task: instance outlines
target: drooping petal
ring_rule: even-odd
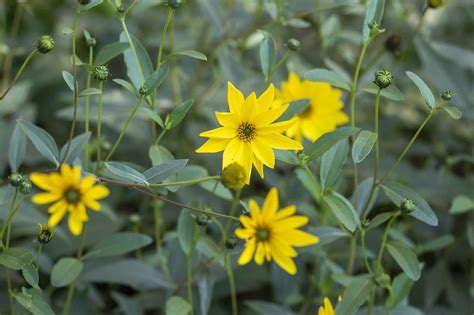
[[[278,249],[271,246],[272,257],[279,266],[286,271],[291,275],[292,275],[296,274],[297,270],[296,266],[291,257],[285,255],[281,253]]]
[[[238,115],[240,114],[240,107],[243,105],[244,101],[244,97],[241,91],[239,90],[229,81],[228,84],[228,99],[229,109],[231,113]]]
[[[255,238],[253,238],[247,242],[244,247],[244,249],[238,260],[238,264],[240,265],[244,265],[250,262],[252,258],[255,251],[256,243],[256,242]]]
[[[203,137],[213,138],[222,139],[229,139],[233,138],[237,136],[236,130],[228,127],[221,127],[214,129],[198,134]]]
[[[262,161],[261,161],[255,157],[255,155],[254,154],[252,158],[253,160],[253,164],[255,167],[257,171],[262,179],[264,178],[264,172],[263,165]]]
[[[68,226],[72,234],[76,236],[80,235],[82,233],[83,225],[83,221],[81,220],[80,219],[76,213],[77,212],[72,212],[69,214],[68,221]]]
[[[60,201],[55,204],[49,208],[51,214],[52,213],[48,221],[48,225],[53,227],[57,225],[62,219],[67,211],[68,206],[65,202],[61,201]],[[55,209],[52,212],[51,209]]]
[[[262,265],[264,261],[265,257],[264,243],[262,242],[258,242],[257,245],[254,259],[255,261],[258,265]]]
[[[288,244],[283,236],[281,237],[277,237],[272,234],[271,238],[270,245],[272,249],[276,249],[284,255],[287,256],[292,257],[296,257],[297,253],[295,249]]]
[[[245,166],[239,161],[239,157],[242,153],[243,148],[244,144],[240,139],[237,138],[233,138],[235,139],[230,140],[226,147],[225,146],[223,157],[223,163],[222,167],[223,169],[227,166],[234,162],[239,162],[245,169]]]
[[[231,140],[227,139],[215,139],[211,138],[206,141],[202,146],[197,149],[196,150],[197,153],[214,153],[218,152],[223,151],[229,142]]]
[[[86,207],[94,211],[100,211],[101,207],[100,203],[95,200],[85,197],[83,197],[83,202],[85,203]]]

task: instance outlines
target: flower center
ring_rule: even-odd
[[[64,196],[68,203],[75,204],[79,202],[81,198],[81,195],[79,191],[75,188],[70,188],[72,189],[68,189],[65,193]]]
[[[312,109],[310,104],[303,112],[298,115],[299,117],[304,119],[309,117],[312,112]]]
[[[256,234],[258,241],[266,241],[268,240],[270,236],[270,232],[266,229],[259,229]]]
[[[256,130],[255,125],[247,122],[242,122],[237,129],[237,134],[238,136],[242,141],[249,142],[255,138]]]

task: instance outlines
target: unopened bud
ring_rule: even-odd
[[[87,39],[86,42],[86,46],[89,47],[95,47],[97,42],[96,43],[96,39],[93,37],[91,37]]]
[[[287,42],[286,44],[288,48],[289,49],[293,51],[298,51],[300,48],[300,43],[297,39],[293,38],[290,38]]]
[[[409,199],[405,199],[401,202],[400,207],[401,212],[406,214],[411,212],[415,210],[415,205],[413,201],[414,200]]]
[[[210,217],[208,215],[204,214],[200,214],[197,218],[196,216],[196,223],[200,226],[207,226],[210,220]]]
[[[428,0],[428,6],[431,8],[436,9],[441,7],[447,4],[448,0]]]
[[[387,88],[387,87],[391,85],[394,78],[393,74],[388,70],[383,69],[374,73],[375,77],[374,83],[381,89]]]
[[[28,178],[23,178],[19,187],[19,192],[25,195],[26,195],[30,194],[32,190],[32,185]]]
[[[44,35],[46,36],[41,36],[36,45],[37,50],[41,53],[44,54],[46,54],[53,50],[55,46],[55,43],[53,37],[48,35]]]
[[[87,5],[92,1],[90,0],[78,0],[79,4],[83,5]]]
[[[452,90],[448,90],[444,91],[441,95],[441,98],[446,101],[450,101],[455,94],[454,94]]]
[[[37,236],[38,241],[42,244],[46,244],[50,242],[53,239],[54,235],[54,227],[44,226],[40,224],[40,230]]]
[[[17,172],[13,172],[9,177],[10,185],[14,187],[19,187],[21,184],[23,180],[23,176],[19,173]]]
[[[172,8],[175,9],[179,8],[183,3],[183,0],[168,0],[167,5]]]
[[[235,162],[226,167],[223,171],[223,183],[227,188],[231,189],[238,190],[244,187],[245,186],[246,174],[244,167],[239,164]]]
[[[237,242],[236,238],[232,237],[230,237],[226,239],[225,243],[225,247],[228,249],[234,249],[236,247],[237,243]]]
[[[107,67],[108,66],[102,65],[98,65],[100,66],[96,66],[93,71],[94,78],[100,81],[106,81],[109,75],[109,71]]]

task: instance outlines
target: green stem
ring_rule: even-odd
[[[195,228],[193,232],[193,234],[191,246],[188,254],[187,261],[187,289],[188,301],[191,306],[192,309],[193,307],[193,299],[192,286],[193,282],[192,267],[192,259],[195,247],[199,237],[199,228]],[[191,315],[193,314],[193,311],[191,311]]]
[[[169,283],[174,283],[172,278],[166,261],[166,257],[163,253],[163,251],[161,248],[161,235],[165,232],[162,231],[161,216],[161,212],[160,205],[159,201],[152,200],[152,204],[154,219],[154,231],[155,245],[156,251],[159,257],[159,264],[162,269],[165,276]]]
[[[232,201],[232,205],[229,214],[232,217],[236,216],[235,215],[235,213],[239,203],[241,194],[241,189],[240,189],[235,192],[234,197]],[[224,232],[221,239],[222,246],[225,242],[228,236],[229,231],[232,225],[232,220],[228,219],[225,225]]]
[[[103,85],[103,81],[99,81],[99,87],[100,93],[98,97],[98,112],[97,121],[96,152],[97,156],[95,173],[98,174],[99,170],[100,170],[101,158],[102,137],[101,133],[102,123],[102,103]]]
[[[318,203],[319,202],[321,205],[323,198],[323,193],[320,185],[316,178],[314,176],[312,172],[309,168],[307,164],[305,163],[306,164],[302,164],[301,166],[306,172],[310,178],[312,182],[314,187],[317,194],[315,195],[319,197]]]
[[[73,114],[71,126],[67,142],[67,144],[64,156],[60,164],[60,166],[65,162],[69,153],[73,137],[75,132],[77,115],[78,100],[77,81],[76,53],[76,38],[78,19],[81,12],[81,5],[79,4],[76,9],[73,22],[72,37],[72,74],[74,79],[73,94]]]
[[[381,262],[386,243],[388,237],[388,233],[392,225],[393,225],[397,218],[399,214],[397,213],[395,213],[391,218],[388,223],[384,232],[382,242],[377,256],[376,263],[376,268],[380,268],[378,267],[381,266]]]
[[[120,134],[109,153],[105,159],[104,163],[105,162],[109,161],[115,151],[120,143],[129,125],[133,119],[136,113],[140,107],[142,100],[143,102],[143,97],[142,97],[140,98],[139,98],[133,110],[130,114]]]
[[[230,257],[230,253],[227,251],[225,254],[225,258],[227,270],[227,273],[229,281],[229,285],[231,293],[232,313],[232,315],[238,315],[238,311],[237,298],[235,281],[231,262]]]
[[[372,41],[374,37],[369,37],[369,39],[365,42],[363,46],[358,60],[353,79],[350,96],[350,124],[352,128],[355,128],[355,99],[357,92],[358,81],[363,60],[366,53],[368,47]],[[356,163],[354,162],[353,166],[354,178],[354,188],[355,204],[358,204],[358,168]],[[352,137],[352,144],[355,140],[355,134]]]
[[[137,233],[140,233],[140,222],[138,221],[139,222],[135,222],[133,226],[133,231]],[[142,259],[142,253],[141,248],[139,248],[135,251],[135,255],[138,261]]]
[[[75,289],[77,283],[77,279],[76,279],[69,285],[68,290],[65,306],[63,311],[63,315],[68,315],[73,300]],[[77,254],[77,259],[81,260],[83,253],[85,240],[86,230],[86,225],[84,225],[84,227],[81,238],[80,243]]]
[[[104,178],[100,178],[102,181],[127,187],[146,188],[166,187],[169,186],[180,186],[197,184],[203,182],[208,181],[219,180],[223,177],[219,175],[214,175],[216,176],[210,176],[191,180],[172,182],[166,182],[155,184],[141,185],[143,184],[132,184],[125,182],[110,179]]]
[[[361,246],[363,251],[364,261],[366,268],[369,273],[371,273],[373,272],[369,262],[368,259],[366,246],[365,242],[366,230],[364,229],[362,229],[361,236]]]
[[[265,79],[265,80],[264,84],[260,93],[261,94],[267,89],[270,84],[270,82],[277,70],[286,60],[289,54],[289,50],[287,50],[283,56],[279,61],[271,70],[269,74]]]
[[[3,100],[4,98],[15,84],[16,84],[17,80],[19,79],[25,68],[32,58],[38,53],[37,49],[34,49],[34,50],[30,52],[24,61],[17,73],[14,79],[7,89],[5,91],[0,97],[0,100]]]
[[[125,15],[120,19],[125,36],[126,36],[133,54],[136,64],[137,62],[137,67],[142,81],[142,85],[143,83],[144,85],[145,79],[140,61],[134,44],[127,27],[125,20]]]
[[[44,244],[40,242],[38,244],[38,248],[37,259],[36,266],[39,273],[40,270],[40,261],[42,253],[43,245]]]
[[[162,129],[162,130],[158,137],[156,138],[155,143],[156,144],[158,145],[166,133],[167,131],[167,129]]]
[[[12,202],[10,206],[9,215],[6,222],[5,223],[2,227],[2,229],[0,233],[0,243],[2,247],[8,248],[8,241],[5,246],[4,244],[3,246],[3,237],[6,230],[10,225],[11,223],[11,221],[15,213],[14,209],[14,205],[16,201],[18,195],[19,189],[17,188],[16,187]]]
[[[12,220],[22,203],[24,199],[24,196],[22,195],[19,202],[11,213],[8,219],[7,226],[7,235],[6,244],[6,248],[9,248],[11,235],[11,224]],[[13,204],[12,205],[13,207]]]
[[[178,74],[178,64],[177,60],[173,60],[172,62],[171,60],[171,67],[170,69],[172,85],[173,95],[173,99],[176,105],[180,104],[182,102],[181,95],[181,88],[179,79]],[[173,53],[175,45],[173,21],[172,20],[169,29],[169,39],[170,53]]]
[[[88,69],[86,85],[86,89],[89,89],[91,85],[92,72],[93,60],[93,48],[91,45],[89,48],[89,56]],[[85,103],[85,133],[89,132],[90,128],[90,119],[89,115],[90,107],[90,96],[86,94]],[[86,171],[88,169],[89,155],[89,147],[87,143],[84,150],[84,167]]]
[[[356,247],[357,234],[355,232],[351,237],[350,241],[349,254],[349,258],[347,268],[347,272],[350,276],[351,275],[353,271],[354,261],[355,261]]]
[[[162,32],[159,44],[158,56],[157,57],[156,69],[160,68],[162,60],[162,55],[164,43],[165,41],[168,28],[173,18],[174,10],[173,8],[169,7],[165,24],[163,29]]]
[[[3,236],[5,231],[5,227],[8,226],[8,230],[7,239],[5,247],[5,249],[8,249],[9,245],[10,224],[15,212],[14,207],[18,194],[19,189],[17,188],[16,187],[15,192],[10,206],[9,215],[9,216],[6,223],[5,224],[2,228],[0,239],[3,245]],[[13,315],[13,304],[12,287],[10,273],[9,269],[7,267],[6,272],[6,278],[8,294],[9,302],[9,315]]]

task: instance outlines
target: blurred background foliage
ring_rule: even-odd
[[[415,86],[405,77],[405,71],[417,72],[438,95],[448,88],[456,93],[453,101],[463,112],[462,120],[453,120],[441,111],[429,124],[395,175],[395,179],[417,189],[438,215],[439,224],[436,228],[413,220],[402,220],[391,233],[392,238],[413,244],[424,266],[421,279],[414,283],[408,301],[421,313],[402,313],[438,315],[472,314],[474,310],[474,149],[474,2],[470,0],[451,0],[445,7],[423,11],[426,1],[390,0],[386,4],[382,26],[385,30],[370,47],[363,65],[359,87],[370,86],[375,69],[388,68],[395,74],[395,83],[406,98],[401,102],[381,99],[381,169],[388,169],[425,116],[424,102]],[[207,61],[190,58],[178,58],[171,62],[172,79],[168,78],[159,90],[157,105],[159,113],[166,114],[184,99],[195,98],[195,103],[183,122],[163,138],[162,145],[176,158],[189,159],[195,174],[220,174],[220,157],[216,155],[197,155],[194,151],[203,141],[197,134],[217,125],[212,112],[227,109],[226,82],[231,81],[246,93],[260,90],[264,81],[259,62],[258,49],[264,29],[275,38],[279,56],[285,54],[287,38],[293,37],[301,42],[300,52],[292,53],[273,79],[277,87],[291,70],[301,75],[313,68],[330,68],[351,80],[362,42],[361,31],[366,8],[364,0],[188,0],[176,12],[173,27],[165,44],[165,52],[192,49],[207,55]],[[0,173],[5,180],[9,173],[7,149],[16,120],[20,118],[31,121],[50,132],[59,145],[66,142],[72,112],[70,91],[62,78],[62,70],[70,70],[70,31],[76,1],[70,0],[30,1],[4,0],[1,6],[2,28],[0,54],[2,62],[11,57],[11,70],[5,69],[12,76],[40,35],[49,34],[55,38],[56,48],[51,54],[34,58],[18,83],[0,106]],[[314,314],[323,297],[328,296],[335,302],[344,280],[336,275],[346,264],[348,241],[342,233],[323,235],[318,230],[318,210],[292,167],[279,162],[275,170],[267,170],[264,181],[253,176],[251,189],[244,189],[244,198],[263,196],[270,187],[278,186],[284,204],[294,204],[312,219],[312,230],[325,241],[300,257],[297,265],[302,266],[322,256],[317,274],[301,267],[299,274],[292,278],[274,266],[259,267],[252,264],[234,269],[242,314]],[[174,206],[161,204],[162,245],[156,252],[153,244],[144,249],[143,262],[127,258],[102,260],[87,263],[80,279],[73,309],[73,314],[154,314],[163,307],[172,290],[165,274],[171,278],[177,292],[181,292],[186,276],[186,257],[178,243],[176,226],[180,211]],[[139,231],[153,236],[155,229],[150,201],[134,191],[114,187],[104,212],[91,214],[86,245],[94,244],[114,231],[135,229],[129,215],[140,214]],[[197,314],[228,314],[230,299],[225,270],[208,260],[213,251],[201,239],[195,259]],[[167,10],[158,0],[141,0],[127,18],[129,29],[143,44],[154,61]],[[81,15],[78,30],[78,58],[88,59],[83,30],[89,31],[97,40],[96,52],[108,44],[119,40],[121,25],[109,6],[101,5]],[[154,159],[166,159],[167,153],[150,151],[150,133],[147,115],[139,114],[132,123],[114,159],[130,162],[140,169],[148,169]],[[116,137],[135,101],[129,93],[109,79],[104,86],[104,137],[110,141]],[[46,222],[45,213],[24,202],[14,221],[13,241],[19,246],[35,248],[32,240],[37,232],[37,224]],[[180,188],[172,197],[185,203],[205,205],[211,200],[215,211],[227,212],[231,196],[224,188],[214,199],[209,192],[213,185]],[[77,243],[65,229],[59,228],[55,239],[43,250],[42,275],[46,280],[57,257],[74,254]],[[356,99],[357,127],[372,129],[374,95],[361,92]],[[50,168],[30,144],[22,172]],[[108,62],[112,79],[127,79],[123,56]],[[347,165],[346,175],[338,181],[337,191],[351,196],[351,165]],[[376,229],[367,237],[368,247],[376,251],[383,229]],[[394,208],[388,199],[380,198],[370,216]],[[45,288],[51,295],[51,305],[61,306],[66,292]],[[373,162],[370,158],[360,165],[361,179],[371,176]],[[0,217],[6,219],[5,203],[12,192],[3,185]],[[393,277],[400,272],[394,261],[388,258],[383,264]],[[79,98],[79,129],[83,128],[85,98]],[[0,313],[6,304],[6,287],[0,286]],[[79,81],[83,90],[86,72],[79,66]],[[357,258],[355,270],[363,270],[362,260]],[[96,111],[96,97],[91,97],[92,114]],[[453,202],[456,198],[464,208],[460,211]],[[218,235],[212,225],[207,234]],[[344,97],[347,112],[348,93]]]

